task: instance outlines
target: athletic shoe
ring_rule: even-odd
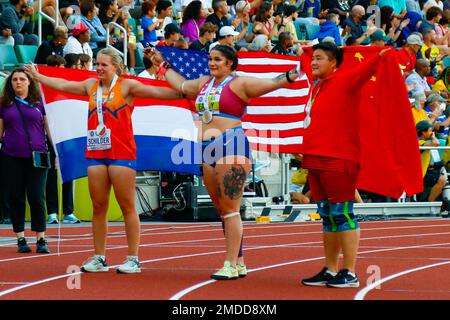
[[[244,265],[236,264],[236,269],[238,273],[238,276],[241,277],[245,277],[247,274],[247,270],[246,265]]]
[[[47,241],[43,238],[41,238],[37,241],[36,246],[36,252],[39,253],[50,253],[50,252],[48,248]]]
[[[53,214],[49,214],[47,223],[50,224],[58,224],[59,222],[57,216],[57,214],[55,213],[51,213]]]
[[[82,272],[106,272],[109,270],[107,265],[105,259],[98,255],[95,255],[82,264],[81,269]]]
[[[25,238],[23,237],[19,238],[18,239],[18,253],[27,253],[32,252],[31,248],[29,247]]]
[[[326,286],[328,282],[332,280],[335,277],[329,272],[327,267],[324,267],[319,273],[314,276],[310,278],[304,279],[302,280],[302,284],[309,286]]]
[[[66,214],[68,215],[64,215],[63,223],[67,224],[71,224],[80,223],[80,220],[73,214]]]
[[[237,269],[231,266],[230,262],[225,260],[224,265],[224,266],[215,273],[211,275],[211,278],[217,280],[233,280],[238,279],[239,275]]]
[[[117,273],[128,273],[126,274],[135,273],[140,273],[141,271],[140,264],[137,257],[128,256],[121,266],[120,264],[120,266],[117,269]]]
[[[338,272],[338,273],[333,279],[327,282],[327,287],[346,288],[354,288],[359,287],[359,283],[358,279],[356,275],[351,273],[347,269],[343,269]]]

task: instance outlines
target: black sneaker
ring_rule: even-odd
[[[324,267],[319,273],[314,276],[310,278],[304,279],[302,280],[302,284],[310,286],[326,286],[326,284],[334,278],[334,276],[328,272],[328,268]]]
[[[357,276],[349,273],[349,270],[345,269],[341,269],[338,273],[332,280],[328,281],[327,286],[327,287],[344,288],[355,288],[359,287],[359,282]]]
[[[36,246],[37,246],[36,251],[38,253],[50,253],[50,252],[48,248],[47,241],[43,238],[41,238],[37,241]]]
[[[25,238],[23,237],[19,238],[18,239],[18,252],[21,253],[28,253],[32,251],[30,247],[29,247]]]

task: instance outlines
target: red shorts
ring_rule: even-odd
[[[355,201],[355,192],[358,172],[351,173],[347,172],[338,172],[323,170],[309,169],[308,174],[308,179],[312,196],[315,201],[328,200],[329,203],[339,203],[347,201]]]

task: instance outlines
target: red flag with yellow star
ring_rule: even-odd
[[[393,48],[392,51],[385,54],[380,62],[376,72],[369,81],[361,84],[361,90],[352,93],[349,108],[356,105],[355,113],[359,111],[359,123],[355,123],[354,133],[359,136],[359,152],[360,172],[356,188],[398,199],[405,191],[409,196],[423,191],[423,182],[420,155],[417,142],[417,137],[406,87]],[[339,69],[344,70],[357,67],[378,53],[386,47],[368,46],[356,46],[354,47],[344,47],[344,60]],[[312,47],[304,48],[304,53],[301,57],[302,68],[311,80],[311,63]]]

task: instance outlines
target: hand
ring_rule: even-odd
[[[411,21],[408,19],[406,19],[402,21],[400,25],[401,30],[402,29],[406,27],[409,23]]]
[[[35,65],[31,63],[29,64],[24,65],[25,73],[29,75],[31,78],[36,79],[39,75],[39,73]]]
[[[12,32],[10,28],[5,28],[7,29],[2,30],[2,33],[4,37],[8,37],[12,35]]]
[[[119,17],[123,20],[127,19],[128,17],[128,12],[125,10],[119,10]]]
[[[244,26],[248,26],[249,25],[249,21],[250,19],[249,15],[246,15],[244,18]]]
[[[24,16],[32,16],[34,14],[34,10],[33,7],[29,6],[31,7],[26,7],[25,9]]]
[[[443,110],[439,109],[435,109],[431,114],[436,117],[436,119],[442,114]]]
[[[147,48],[145,49],[144,50],[144,56],[149,59],[152,63],[154,65],[157,67],[161,66],[160,65],[164,60],[164,58],[161,53],[154,48]]]

